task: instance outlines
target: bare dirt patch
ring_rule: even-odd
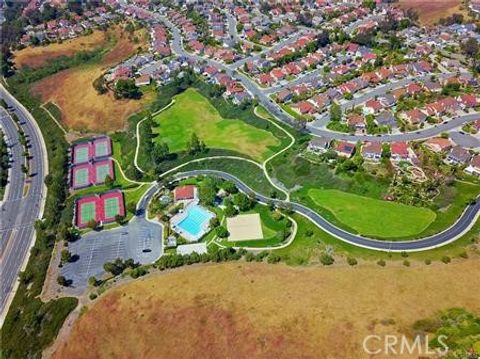
[[[145,46],[144,40],[137,44],[133,43],[124,32],[116,29],[114,35],[118,39],[113,47],[103,58],[99,63],[82,66],[59,72],[36,83],[32,87],[33,92],[41,96],[43,102],[54,102],[61,111],[63,124],[68,128],[83,131],[110,131],[123,129],[126,125],[126,121],[129,116],[143,108],[144,104],[151,100],[153,94],[147,94],[140,100],[116,100],[111,92],[100,96],[92,86],[93,81],[103,74],[107,69],[134,54],[139,46]],[[136,37],[145,39],[145,31],[141,31]]]
[[[112,290],[99,299],[75,324],[68,342],[60,344],[53,358],[259,358],[367,358],[362,349],[362,342],[365,335],[410,333],[411,326],[416,320],[434,315],[437,311],[452,307],[462,307],[474,312],[480,312],[480,303],[475,288],[480,288],[480,259],[412,268],[367,266],[361,267],[322,267],[294,268],[281,265],[234,263],[222,265],[198,266],[138,280]]]
[[[106,43],[106,33],[100,31],[96,31],[91,34],[86,36],[82,36],[74,39],[67,40],[60,44],[58,43],[54,43],[47,46],[30,47],[14,52],[14,61],[17,68],[21,68],[27,66],[33,68],[38,68],[46,65],[51,60],[63,56],[71,56],[80,51],[90,51],[100,47]]]
[[[419,20],[422,25],[432,25],[438,22],[442,18],[448,17],[455,13],[463,13],[465,17],[466,13],[465,10],[461,9],[461,0],[399,0],[399,4],[401,8],[406,9],[412,8],[417,11],[419,16]]]

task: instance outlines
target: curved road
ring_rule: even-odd
[[[471,229],[480,214],[480,195],[474,205],[468,205],[462,215],[455,224],[444,231],[435,235],[417,240],[405,241],[385,241],[377,240],[350,233],[333,225],[313,210],[301,204],[268,198],[254,191],[239,179],[231,174],[224,172],[212,170],[195,170],[176,174],[173,178],[178,179],[203,175],[213,175],[234,182],[241,192],[254,193],[257,201],[266,204],[271,201],[276,205],[289,205],[296,212],[302,215],[311,221],[321,229],[340,240],[356,246],[374,250],[389,252],[411,252],[427,250],[443,246],[454,241],[459,238]]]
[[[233,64],[227,65],[217,61],[187,52],[184,48],[182,35],[179,29],[167,18],[158,13],[150,12],[155,19],[162,22],[167,25],[172,34],[171,48],[173,52],[180,56],[183,56],[202,63],[206,63],[219,69],[241,82],[244,87],[254,96],[258,99],[259,103],[264,107],[280,121],[292,127],[298,127],[300,122],[287,113],[275,102],[269,98],[269,90],[260,88],[248,77],[237,70],[239,65],[248,60],[254,59],[258,54],[248,58],[240,60]],[[386,134],[381,136],[369,135],[353,135],[327,130],[320,127],[325,121],[315,121],[307,125],[306,130],[314,136],[319,136],[333,139],[355,141],[359,140],[377,142],[389,142],[419,140],[435,136],[447,131],[451,129],[480,118],[480,114],[476,113],[457,117],[449,121],[430,128],[415,132],[395,134]],[[403,79],[381,86],[340,105],[344,109],[363,102],[369,98],[385,94],[389,89],[417,81],[423,78],[429,78],[431,74]],[[271,51],[281,47],[303,35],[305,31],[300,31],[290,37],[278,43],[274,47],[263,51]],[[297,80],[298,83],[308,80],[316,76],[318,72],[314,71]],[[450,76],[454,73],[449,73],[445,74],[435,74],[441,78]]]
[[[18,118],[21,126],[27,137],[31,159],[29,163],[30,174],[26,179],[20,167],[24,162],[23,147],[18,140],[18,132],[15,122],[8,113],[2,109],[0,120],[6,134],[12,160],[7,195],[1,206],[0,213],[0,270],[1,276],[0,291],[0,311],[2,319],[5,313],[14,292],[18,274],[28,257],[29,249],[33,245],[35,237],[34,222],[42,216],[44,200],[46,195],[46,188],[44,184],[44,179],[48,170],[47,158],[42,136],[36,123],[30,114],[4,87],[0,85],[0,97],[4,99]]]

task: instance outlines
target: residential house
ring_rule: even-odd
[[[343,141],[337,141],[334,146],[334,151],[340,156],[347,157],[347,158],[351,157],[354,154],[355,150],[355,144]]]
[[[328,150],[329,146],[329,140],[325,138],[321,137],[316,137],[310,141],[307,148],[309,151],[320,154],[324,153]]]
[[[480,176],[480,155],[478,154],[471,159],[469,166],[464,171],[472,175],[479,176]]]
[[[299,102],[293,106],[292,106],[295,111],[303,115],[310,115],[315,113],[316,111],[316,109],[310,102],[306,101],[301,101]]]
[[[447,138],[435,137],[437,138],[431,138],[424,142],[424,146],[435,153],[446,152],[452,149],[453,144],[451,140]]]
[[[480,102],[474,94],[464,94],[460,96],[459,95],[458,102],[459,102],[461,107],[465,109],[466,108],[472,108],[477,106],[480,105]]]
[[[405,142],[396,142],[391,144],[391,159],[396,162],[402,161],[406,161],[410,160],[410,150],[408,144]]]
[[[423,112],[418,109],[414,109],[412,110],[406,111],[400,114],[400,118],[404,119],[405,120],[412,125],[418,125],[422,123],[427,119],[427,115]]]
[[[366,128],[366,123],[365,119],[362,115],[352,114],[347,116],[347,123],[349,127],[354,129],[357,131],[362,131]]]
[[[380,101],[375,99],[369,99],[365,104],[362,110],[365,115],[378,113],[384,107]]]
[[[367,160],[374,161],[378,162],[381,158],[382,152],[382,144],[379,142],[367,142],[363,144],[361,152],[363,158]]]
[[[284,103],[289,101],[293,98],[293,94],[290,90],[286,89],[282,89],[284,90],[279,91],[276,95],[278,101]]]
[[[456,165],[463,165],[467,164],[470,160],[471,159],[471,155],[468,150],[462,147],[457,145],[451,149],[447,157],[446,161],[451,164]]]
[[[378,114],[374,120],[374,123],[378,126],[387,126],[392,128],[397,127],[397,123],[395,118],[392,112],[388,111],[383,111]]]

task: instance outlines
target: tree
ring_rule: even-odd
[[[229,201],[225,203],[226,206],[224,212],[226,217],[232,217],[236,215],[236,210],[232,202],[230,201]]]
[[[465,54],[467,57],[474,58],[478,55],[480,51],[480,47],[478,41],[474,38],[470,38],[468,40],[461,45],[462,50]]]
[[[97,281],[96,277],[92,276],[90,278],[89,276],[88,283],[91,286],[97,286],[98,284],[98,279]]]
[[[329,33],[325,30],[321,32],[320,33],[317,37],[317,43],[319,47],[324,47],[330,43],[330,40]]]
[[[128,201],[126,208],[127,206],[127,211],[134,214],[136,213],[136,203],[132,201],[130,201],[129,203]]]
[[[97,228],[98,224],[93,218],[92,220],[91,220],[87,223],[87,227],[94,230],[95,229]]]
[[[137,99],[141,97],[141,93],[135,83],[133,79],[119,79],[116,84],[114,94],[117,99],[125,98],[130,99]]]
[[[217,236],[221,238],[225,238],[229,236],[229,233],[227,229],[223,226],[218,226],[220,227],[217,227],[215,231],[216,231]]]
[[[342,113],[341,108],[337,103],[333,103],[330,108],[330,120],[333,121],[340,121],[342,117]]]
[[[222,184],[222,188],[227,192],[230,194],[234,194],[238,192],[238,189],[233,182],[229,181],[226,181]]]
[[[114,181],[112,177],[108,174],[105,177],[105,181],[104,181],[106,186],[112,188],[114,184]]]
[[[205,205],[209,205],[210,206],[214,204],[216,196],[217,191],[214,185],[207,183],[202,183],[199,187],[199,194],[200,202]]]
[[[103,75],[103,74],[93,81],[93,86],[95,90],[96,90],[98,94],[105,94],[107,91],[107,89],[104,76]]]
[[[233,202],[240,210],[241,211],[246,211],[252,208],[252,202],[248,196],[243,193],[237,193],[233,198]]]
[[[72,256],[70,251],[67,249],[63,249],[61,252],[61,263],[66,263],[71,261],[72,260]]]
[[[219,226],[220,224],[220,222],[218,218],[217,217],[213,217],[213,219],[212,217],[210,221],[209,224],[210,222],[210,227],[215,228]]]
[[[170,154],[169,147],[167,143],[163,142],[162,143],[155,145],[152,154],[153,160],[156,162],[161,162],[169,158]]]
[[[187,145],[187,152],[192,155],[198,153],[203,152],[206,148],[205,144],[200,140],[196,134],[197,133],[192,133],[191,138]]]
[[[122,225],[125,223],[125,217],[118,214],[115,216],[115,220],[117,224]]]
[[[376,7],[376,2],[373,0],[364,0],[362,4],[362,6],[371,10],[372,12]]]
[[[68,284],[68,283],[65,277],[61,275],[57,277],[57,283],[62,286],[67,286]]]

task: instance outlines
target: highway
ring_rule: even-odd
[[[43,215],[43,205],[46,192],[44,181],[48,168],[43,139],[35,121],[22,105],[1,86],[0,95],[12,109],[19,119],[20,125],[23,129],[27,137],[31,159],[29,164],[30,172],[27,177],[22,173],[21,166],[24,162],[23,152],[25,148],[19,143],[17,127],[11,116],[1,108],[1,125],[7,137],[7,142],[10,148],[12,162],[7,193],[0,210],[1,217],[0,226],[0,270],[2,278],[0,286],[0,309],[3,318],[12,296],[18,275],[28,256],[29,250],[34,242],[35,237],[34,222]]]
[[[455,224],[444,231],[434,235],[416,240],[404,241],[389,241],[377,240],[350,233],[337,227],[326,220],[320,215],[311,209],[298,203],[272,199],[255,192],[239,179],[229,173],[213,170],[192,170],[194,171],[182,172],[174,175],[174,179],[180,179],[204,175],[210,175],[219,177],[223,179],[231,181],[236,184],[240,191],[247,193],[254,193],[257,201],[264,204],[271,202],[278,206],[290,206],[290,208],[308,219],[321,229],[340,240],[355,246],[373,250],[388,252],[412,252],[428,250],[443,246],[456,240],[468,231],[474,225],[480,214],[480,195],[473,205],[468,205],[462,215]]]

